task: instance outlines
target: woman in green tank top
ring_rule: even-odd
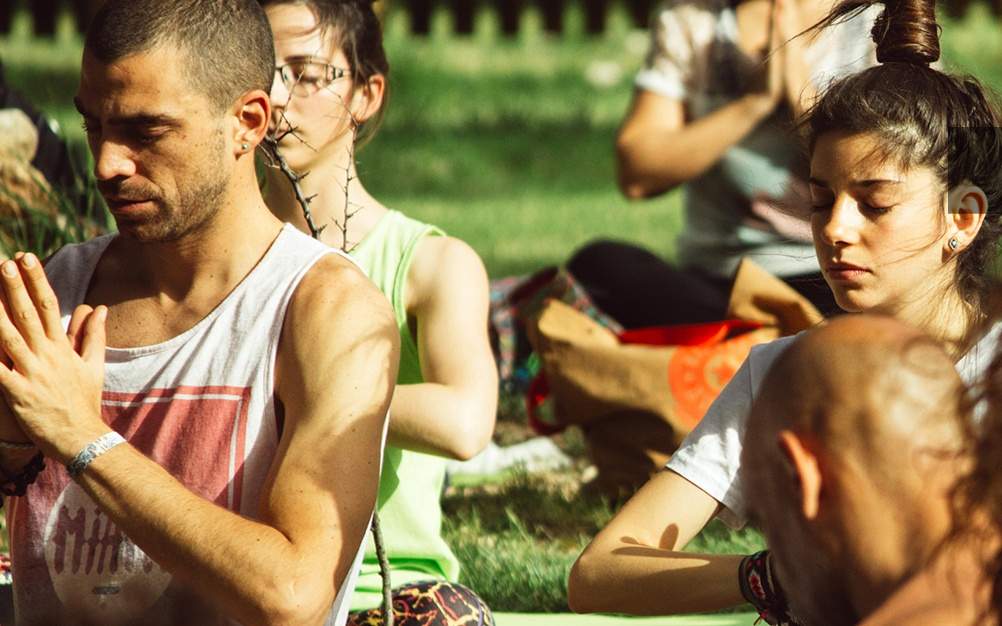
[[[456,584],[460,564],[442,538],[440,498],[448,459],[469,459],[486,446],[493,431],[497,398],[497,375],[487,333],[489,296],[486,272],[477,254],[466,243],[447,237],[438,229],[388,209],[367,193],[356,173],[353,150],[378,126],[387,89],[388,66],[382,44],[381,27],[368,0],[263,0],[275,37],[277,69],[271,96],[280,151],[294,171],[310,173],[302,182],[303,192],[312,199],[313,227],[323,228],[319,238],[331,246],[347,250],[392,303],[401,335],[401,358],[377,503],[394,592],[394,606],[422,624],[493,623],[490,611],[475,593]],[[369,541],[348,624],[382,623],[379,607],[381,585],[375,551]],[[289,181],[276,169],[268,171],[267,203],[277,216],[311,233]]]

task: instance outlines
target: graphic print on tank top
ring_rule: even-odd
[[[257,265],[216,307],[190,329],[158,344],[106,349],[102,407],[104,420],[141,453],[160,465],[193,494],[251,520],[259,520],[261,500],[278,453],[279,436],[276,411],[275,366],[286,311],[301,280],[320,259],[337,252],[286,224]],[[203,589],[171,576],[134,545],[67,474],[61,464],[52,461],[24,498],[9,498],[5,505],[11,537],[15,609],[20,626],[187,626],[236,625]],[[64,328],[77,305],[84,303],[97,263],[115,236],[109,235],[85,243],[66,246],[46,263],[46,273],[58,298]],[[331,604],[327,623],[343,625],[356,576],[354,569]],[[156,504],[164,506],[175,523],[187,513],[165,494],[153,493]],[[188,545],[198,555],[212,546]],[[224,519],[219,536],[231,532]],[[355,548],[356,562],[361,559],[362,544]],[[152,485],[132,484],[140,489],[153,490]]]
[[[19,583],[50,588],[67,614],[84,614],[96,623],[117,623],[139,619],[154,606],[169,588],[172,578],[117,528],[85,492],[70,479],[64,467],[50,462],[35,488],[34,497],[45,497],[34,509],[47,516],[43,523],[44,566],[31,571]],[[232,511],[241,510],[243,462],[247,437],[247,413],[251,389],[242,387],[206,386],[154,390],[144,393],[103,392],[102,410],[105,421],[144,454],[158,463],[196,494]],[[21,536],[28,524],[14,524],[13,544],[40,539]]]

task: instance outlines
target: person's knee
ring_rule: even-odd
[[[484,600],[473,590],[461,584],[449,581],[430,580],[403,585],[392,590],[394,612],[412,617],[425,626],[459,626],[470,623],[474,623],[489,626],[493,624],[493,614]],[[382,616],[382,607],[365,611],[356,612],[349,615],[348,626],[366,626],[383,623]]]
[[[573,253],[567,264],[568,269],[573,272],[572,266],[590,266],[597,263],[604,264],[613,259],[640,256],[644,257],[653,256],[650,252],[639,246],[626,242],[608,239],[596,239],[587,243]]]

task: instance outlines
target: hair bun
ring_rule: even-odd
[[[928,65],[940,59],[939,28],[935,16],[935,2],[931,0],[884,0],[885,9],[875,22],[871,34],[877,46],[877,59],[880,63],[895,62]]]

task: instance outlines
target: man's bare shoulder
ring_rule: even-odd
[[[389,328],[396,332],[394,316],[388,300],[353,262],[340,254],[328,254],[321,258],[305,275],[293,295],[287,315],[286,332],[290,329],[290,317],[297,325],[310,328],[328,326],[335,322],[342,329],[349,328],[357,331],[370,330],[377,331],[381,328]]]
[[[369,410],[384,403],[383,388],[390,389],[396,374],[399,346],[399,333],[391,307],[385,297],[353,263],[340,255],[329,254],[317,262],[305,275],[293,295],[284,320],[277,358],[276,389],[287,410],[296,414],[296,419],[307,419],[328,402],[347,402],[356,408],[351,411],[322,411],[324,415],[377,416],[380,420],[385,412]]]
[[[900,607],[892,611],[885,611],[860,623],[860,626],[900,626],[905,624],[912,626],[985,626],[990,622],[981,621],[970,607],[963,607],[948,603],[926,602],[906,607]]]
[[[905,624],[912,626],[939,626],[943,625],[958,626],[986,626],[997,623],[992,619],[988,619],[988,591],[983,573],[979,570],[962,567],[958,568],[951,562],[947,571],[939,564],[926,568],[899,587],[881,606],[862,622],[859,626],[894,626]]]
[[[280,371],[295,362],[306,371],[329,368],[339,368],[346,360],[346,355],[354,351],[396,352],[399,334],[391,307],[387,299],[352,261],[341,255],[332,253],[322,257],[305,274],[293,295],[286,313],[279,349]]]

